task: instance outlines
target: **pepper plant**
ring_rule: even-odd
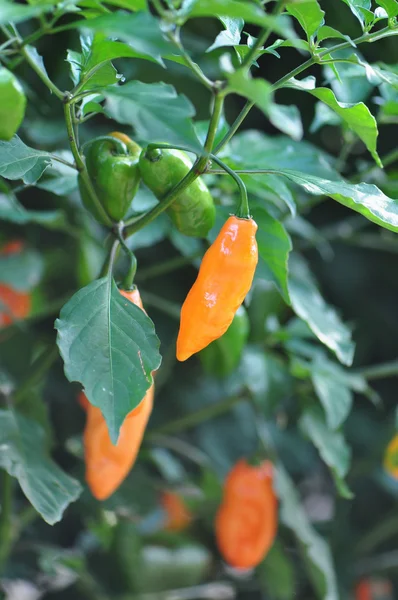
[[[397,0],[31,0],[0,0],[0,581],[5,597],[12,600],[29,587],[37,598],[86,598],[126,600],[133,598],[266,598],[272,600],[347,599],[371,578],[382,578],[384,594],[397,595],[396,516],[396,394],[388,379],[398,375],[395,260],[398,225],[397,151],[398,89]],[[217,268],[219,242],[212,246],[212,283],[229,284],[226,311],[233,320],[225,334],[181,364],[175,358],[181,306],[194,282],[203,256],[232,214],[237,222],[251,217],[257,225],[258,262],[251,288],[235,316],[233,280],[238,290],[247,274],[244,255],[235,273]],[[223,557],[214,523],[222,501],[225,477],[240,460],[273,465],[272,486],[278,502],[277,534],[259,564],[244,573],[223,562],[234,536],[225,529]],[[128,476],[106,500],[94,499],[87,474],[89,455],[86,415],[77,400],[82,391],[104,426],[96,452],[116,447],[127,420],[156,386],[153,410],[139,453]],[[145,310],[125,299],[139,288]],[[204,326],[199,318],[190,335],[202,337]],[[183,319],[197,312],[191,304]]]

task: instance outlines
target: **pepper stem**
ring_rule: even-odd
[[[122,226],[119,226],[117,237],[124,251],[130,259],[130,267],[126,275],[123,280],[122,285],[122,289],[128,290],[132,289],[134,280],[136,274],[137,268],[137,261],[134,253],[127,246],[123,237],[123,230]]]
[[[235,214],[238,218],[247,219],[251,218],[246,187],[242,179],[229,167],[221,160],[212,153],[210,156],[212,160],[228,173],[235,181],[239,187],[240,195],[240,202]]]
[[[126,144],[119,139],[115,137],[111,136],[99,136],[84,143],[81,148],[84,151],[85,148],[93,143],[100,141],[107,141],[114,145],[113,146],[117,148],[120,154],[128,155],[128,149]]]

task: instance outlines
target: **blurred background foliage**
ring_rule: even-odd
[[[272,285],[257,281],[246,303],[250,320],[249,342],[238,367],[230,376],[220,378],[207,374],[199,358],[177,365],[174,356],[179,307],[197,271],[188,263],[181,268],[158,274],[159,262],[200,255],[201,243],[172,232],[167,217],[160,217],[131,240],[139,265],[137,278],[145,305],[162,342],[163,363],[156,384],[155,407],[138,462],[122,487],[107,502],[97,503],[85,489],[79,501],[71,504],[62,521],[53,527],[44,524],[15,485],[16,510],[21,534],[8,563],[3,584],[5,598],[92,599],[100,600],[140,598],[142,594],[154,594],[175,588],[191,588],[186,594],[143,595],[142,599],[237,598],[244,600],[310,600],[314,597],[310,568],[304,570],[299,548],[290,529],[281,524],[277,542],[255,575],[239,576],[228,571],[219,558],[214,541],[213,518],[221,496],[222,479],[237,459],[258,451],[258,413],[265,416],[266,428],[280,459],[294,480],[302,504],[315,529],[329,540],[339,584],[339,598],[353,598],[354,586],[362,577],[388,578],[386,599],[398,597],[398,484],[382,472],[383,451],[395,432],[397,364],[384,370],[370,367],[396,360],[398,278],[395,275],[398,238],[332,201],[294,191],[306,223],[296,223],[290,230],[295,248],[301,249],[318,281],[325,298],[351,324],[356,344],[354,372],[364,369],[374,391],[370,398],[354,392],[353,409],[342,429],[352,451],[352,464],[345,481],[353,494],[351,501],[337,495],[331,476],[312,444],[302,434],[301,414],[313,390],[296,343],[307,343],[321,352],[312,335],[298,322]],[[19,198],[25,207],[37,210],[63,209],[72,225],[66,233],[34,225],[20,227],[3,221],[0,226],[0,239],[23,238],[40,258],[41,281],[34,291],[34,312],[28,320],[0,332],[3,389],[28,380],[30,401],[21,404],[21,411],[39,421],[49,433],[54,458],[59,465],[83,482],[82,442],[84,415],[76,400],[79,389],[65,379],[60,359],[56,359],[45,379],[31,379],[28,367],[55,338],[53,320],[68,297],[96,276],[104,256],[101,229],[80,206],[79,196],[67,168],[61,181],[58,173],[53,184],[50,171],[38,188],[25,189]],[[347,178],[358,178],[358,171],[365,174],[361,180],[374,181],[386,193],[398,199],[398,172],[394,163],[384,173],[371,162],[363,144],[334,122],[317,127],[317,99],[288,88],[277,92],[278,103],[296,104],[301,113],[306,140],[322,149]],[[42,84],[24,63],[17,70],[28,98],[28,112],[20,133],[26,143],[50,151],[68,147],[58,100],[43,91]],[[382,158],[395,149],[398,131],[397,112],[392,117],[382,113],[386,98],[379,88],[370,85],[362,69],[337,81],[332,69],[311,68],[319,82],[331,82],[341,102],[365,101],[379,120],[379,153]],[[208,117],[209,94],[183,67],[167,61],[167,70],[143,60],[115,60],[115,65],[127,80],[168,82],[194,103],[199,121]],[[219,21],[210,19],[192,19],[183,31],[184,44],[212,79],[220,73],[220,56],[233,52],[223,48],[204,54],[221,29]],[[51,78],[62,90],[70,87],[65,49],[80,50],[76,31],[44,37],[36,44]],[[163,489],[176,489],[183,497],[195,518],[183,533],[166,532],[162,528],[164,513],[158,501]],[[304,60],[293,47],[280,49],[281,58],[267,54],[256,73],[273,82]],[[360,35],[359,24],[345,5],[334,0],[321,1],[331,26],[353,37]],[[275,141],[279,158],[295,143],[276,130],[258,109],[252,109],[241,130],[262,130]],[[397,69],[398,46],[394,36],[359,49],[370,63],[380,61]],[[115,127],[101,115],[81,126],[81,141],[107,133]],[[227,98],[226,118],[231,123],[245,102],[237,96]],[[134,204],[137,211],[152,202],[143,188]],[[224,180],[214,193],[234,195],[232,184]],[[25,22],[19,29],[25,36],[33,31],[33,22]],[[331,395],[340,393],[337,376]],[[255,36],[258,30],[248,25],[244,30]],[[235,143],[246,149],[244,136]],[[219,413],[211,408],[224,401]],[[337,65],[337,72],[353,66]]]

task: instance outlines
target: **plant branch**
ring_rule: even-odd
[[[250,69],[252,62],[255,62],[257,52],[264,46],[273,31],[272,25],[268,27],[263,29],[256,41],[240,65],[239,70],[245,70]],[[273,11],[270,16],[275,19],[281,14],[284,9],[285,0],[277,0],[276,4]]]
[[[237,173],[220,160],[219,158],[212,154],[211,155],[211,159],[224,169],[227,174],[228,174],[234,179],[238,186],[240,193],[240,205],[236,213],[237,217],[243,218],[250,219],[250,214],[246,187],[242,180]]]
[[[181,41],[178,28],[175,33],[169,33],[167,36],[171,42],[175,44],[184,60],[187,67],[191,69],[196,76],[206,88],[212,91],[214,87],[214,82],[209,79],[203,72],[199,65],[194,62],[189,55],[185,49]]]
[[[76,164],[70,162],[56,155],[51,154],[51,159],[63,164],[67,166],[76,170],[77,170],[77,168]]]
[[[372,366],[362,368],[355,371],[367,380],[372,380],[398,376],[398,360],[390,362]]]

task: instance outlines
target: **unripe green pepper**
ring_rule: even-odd
[[[124,218],[137,191],[140,180],[140,173],[138,162],[141,148],[127,136],[121,133],[113,132],[109,136],[93,140],[89,145],[85,153],[86,164],[87,170],[98,198],[105,211],[112,221],[118,222]],[[97,209],[80,175],[78,176],[79,186],[82,199],[84,205],[100,223],[107,224]]]
[[[199,177],[177,196],[176,200],[166,211],[179,231],[187,236],[200,237],[206,237],[215,222],[215,208],[212,196],[203,180]],[[172,149],[145,151],[141,153],[139,164],[143,181],[160,201],[173,187],[182,180],[192,167],[192,162],[184,152]]]
[[[199,353],[200,360],[205,371],[209,374],[214,376],[223,377],[227,376],[238,366],[243,350],[248,338],[250,325],[248,316],[246,311],[242,304],[239,308],[230,326],[222,336],[210,344]]]
[[[26,98],[21,85],[12,72],[5,68],[0,66],[0,140],[9,141],[17,131],[24,117],[26,105]]]

